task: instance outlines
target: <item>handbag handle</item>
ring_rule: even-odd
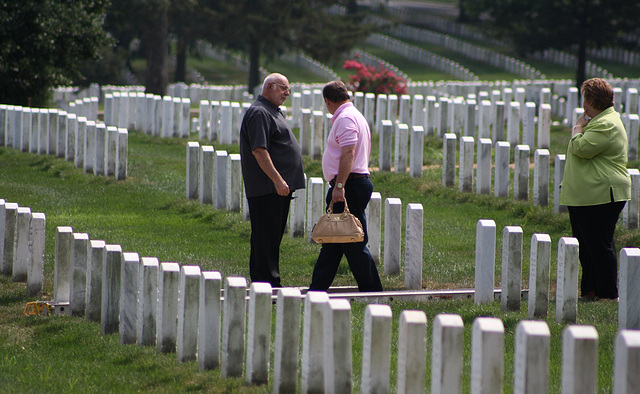
[[[345,215],[350,213],[346,199],[345,197],[344,204],[344,210],[343,212]],[[327,212],[328,214],[332,214],[333,212],[333,206],[334,202],[332,201],[331,201],[328,208],[327,207]]]

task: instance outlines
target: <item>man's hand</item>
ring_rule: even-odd
[[[290,194],[290,189],[288,184],[282,178],[281,182],[274,183],[278,195],[282,196],[286,196]]]
[[[346,201],[345,200],[345,192],[344,188],[340,188],[334,187],[332,193],[332,201],[333,203]]]
[[[290,194],[289,184],[284,180],[274,166],[269,153],[265,148],[255,148],[252,152],[258,163],[260,167],[265,173],[272,181],[276,189],[277,194],[281,196],[286,196]]]

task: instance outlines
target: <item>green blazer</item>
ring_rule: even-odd
[[[611,202],[611,191],[614,201],[629,201],[631,196],[631,180],[626,168],[628,145],[627,134],[618,113],[611,106],[595,117],[583,128],[584,133],[574,135],[569,142],[567,150],[564,174],[560,193],[559,204],[569,206],[584,206],[605,204]]]

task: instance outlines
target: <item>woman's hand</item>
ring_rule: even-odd
[[[591,118],[586,115],[586,113],[584,113],[576,120],[576,124],[573,128],[572,132],[572,136],[584,132],[583,127],[587,125],[591,119]]]
[[[585,114],[587,113],[583,113],[577,120],[576,122],[576,126],[578,126],[583,127],[587,125],[591,119]]]

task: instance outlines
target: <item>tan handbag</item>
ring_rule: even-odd
[[[312,239],[318,243],[355,243],[364,241],[364,232],[363,227],[359,219],[349,212],[348,206],[345,199],[345,205],[343,213],[333,214],[333,202],[330,203],[326,214],[322,215],[312,229]]]

